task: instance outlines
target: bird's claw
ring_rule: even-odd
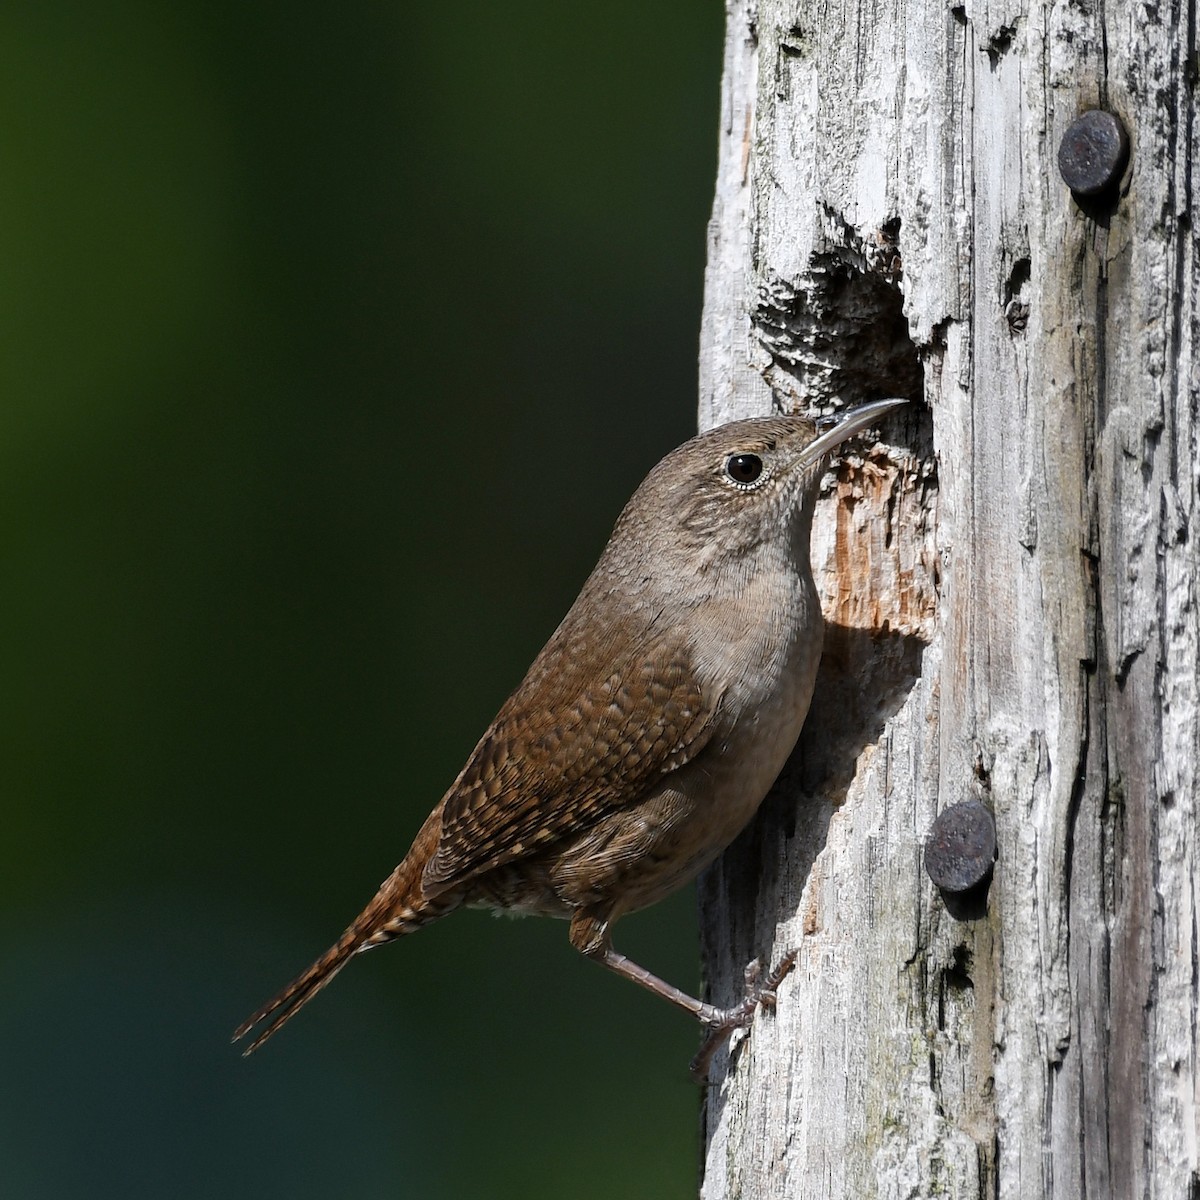
[[[761,962],[756,958],[746,965],[744,976],[745,988],[743,999],[737,1004],[727,1009],[713,1011],[704,1021],[710,1032],[689,1067],[692,1078],[701,1083],[706,1081],[711,1061],[716,1052],[728,1039],[736,1029],[748,1026],[759,1007],[774,1010],[777,1005],[777,990],[780,983],[795,966],[797,950],[790,950],[763,980]]]

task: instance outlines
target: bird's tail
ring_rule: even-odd
[[[257,1029],[255,1036],[242,1053],[246,1057],[265,1043],[326,985],[357,952],[404,935],[438,918],[457,905],[457,901],[449,898],[432,904],[421,902],[415,906],[406,898],[420,894],[419,881],[422,860],[415,853],[406,858],[383,884],[371,902],[330,948],[308,968],[234,1030],[233,1039],[236,1043]],[[426,833],[423,829],[417,844]]]

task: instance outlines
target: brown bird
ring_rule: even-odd
[[[579,951],[698,1017],[711,1031],[708,1050],[767,1002],[795,956],[790,956],[738,1005],[720,1010],[674,988],[614,950],[609,935],[618,916],[650,906],[688,882],[716,858],[750,820],[783,767],[807,714],[821,649],[823,624],[809,561],[809,538],[815,500],[827,452],[903,401],[892,398],[844,412],[828,429],[796,416],[741,420],[699,435],[669,454],[653,469],[623,510],[600,560],[571,609],[495,719],[399,864],[364,910],[329,950],[235,1031],[235,1042],[261,1026],[245,1054],[259,1048],[357,953],[412,932],[465,905],[568,918],[570,941]]]

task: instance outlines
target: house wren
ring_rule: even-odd
[[[583,591],[420,830],[406,856],[335,945],[237,1029],[234,1041],[259,1028],[247,1055],[268,1039],[358,952],[408,934],[464,905],[569,918],[569,941],[583,953],[694,1015],[710,1029],[710,1045],[750,1019],[792,963],[790,957],[731,1009],[717,1009],[667,984],[613,949],[609,931],[618,917],[653,904],[685,884],[715,859],[752,818],[794,747],[809,706],[822,645],[823,623],[809,560],[809,540],[815,500],[828,451],[904,401],[890,398],[848,410],[826,429],[797,416],[742,420],[700,434],[669,454],[652,470],[625,508]]]

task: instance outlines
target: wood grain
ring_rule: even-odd
[[[705,1106],[704,1198],[759,1197],[1146,1197],[1191,1200],[1200,1193],[1196,764],[1200,755],[1200,625],[1197,618],[1200,373],[1197,369],[1195,14],[1182,4],[966,5],[849,0],[828,9],[729,0],[718,175],[701,342],[701,426],[778,408],[815,410],[908,389],[922,396],[902,439],[846,459],[827,483],[814,532],[814,564],[830,627],[821,678],[802,742],[758,820],[701,883],[705,970],[716,1002],[736,997],[746,959],[799,947],[798,967],[780,989],[779,1007],[718,1062]],[[923,838],[940,808],[979,798],[995,812],[1000,853],[986,906],[957,920],[920,868]],[[1117,196],[1080,207],[1056,173],[1057,142],[1073,118],[1091,106],[1117,112],[1131,134],[1132,158]]]

